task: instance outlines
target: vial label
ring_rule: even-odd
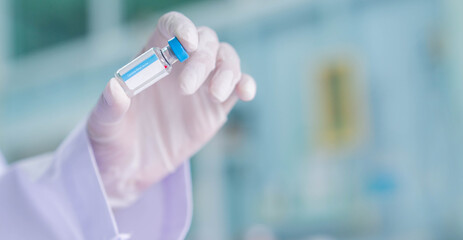
[[[153,51],[147,51],[119,70],[118,73],[121,78],[125,83],[128,89],[133,90],[144,84],[148,81],[154,80],[154,81],[160,80],[161,76],[166,75],[167,73],[164,66]]]

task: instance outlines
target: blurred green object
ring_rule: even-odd
[[[195,1],[188,0],[172,0],[168,1],[156,0],[123,0],[123,10],[124,8],[123,16],[124,20],[129,21],[135,20],[146,17],[151,15],[155,12],[166,12],[175,10],[178,6],[186,4],[193,4],[198,2],[207,1],[212,1],[210,0],[193,0]]]
[[[63,0],[59,1],[51,0],[43,0],[39,1],[31,0],[16,0],[11,2],[13,10],[12,32],[14,45],[13,46],[13,56],[17,57],[34,51],[43,48],[75,38],[85,35],[88,31],[88,22],[87,1],[83,0]]]

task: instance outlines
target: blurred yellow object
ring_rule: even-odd
[[[360,96],[357,85],[361,77],[359,63],[348,55],[342,55],[331,58],[322,64],[318,75],[315,80],[320,87],[319,105],[320,109],[320,140],[322,147],[330,148],[342,148],[350,146],[359,140],[363,134],[364,130],[365,117],[363,104],[361,103],[367,101]]]

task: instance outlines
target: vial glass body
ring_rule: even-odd
[[[118,70],[115,75],[121,85],[128,96],[130,97],[134,96],[166,76],[171,72],[172,65],[178,60],[171,50],[170,46],[167,46],[161,49],[159,48],[152,48],[143,53],[126,65]]]

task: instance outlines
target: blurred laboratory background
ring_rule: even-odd
[[[136,55],[152,32],[159,17],[169,10],[181,11],[199,25],[207,25],[217,30],[220,39],[234,45],[241,57],[243,71],[253,74],[258,84],[258,92],[255,101],[237,106],[230,115],[228,123],[212,141],[192,159],[194,206],[193,224],[187,239],[258,240],[432,240],[463,240],[463,0],[113,0],[0,0],[0,147],[9,162],[54,150],[70,131],[87,116],[106,83],[116,70]]]

